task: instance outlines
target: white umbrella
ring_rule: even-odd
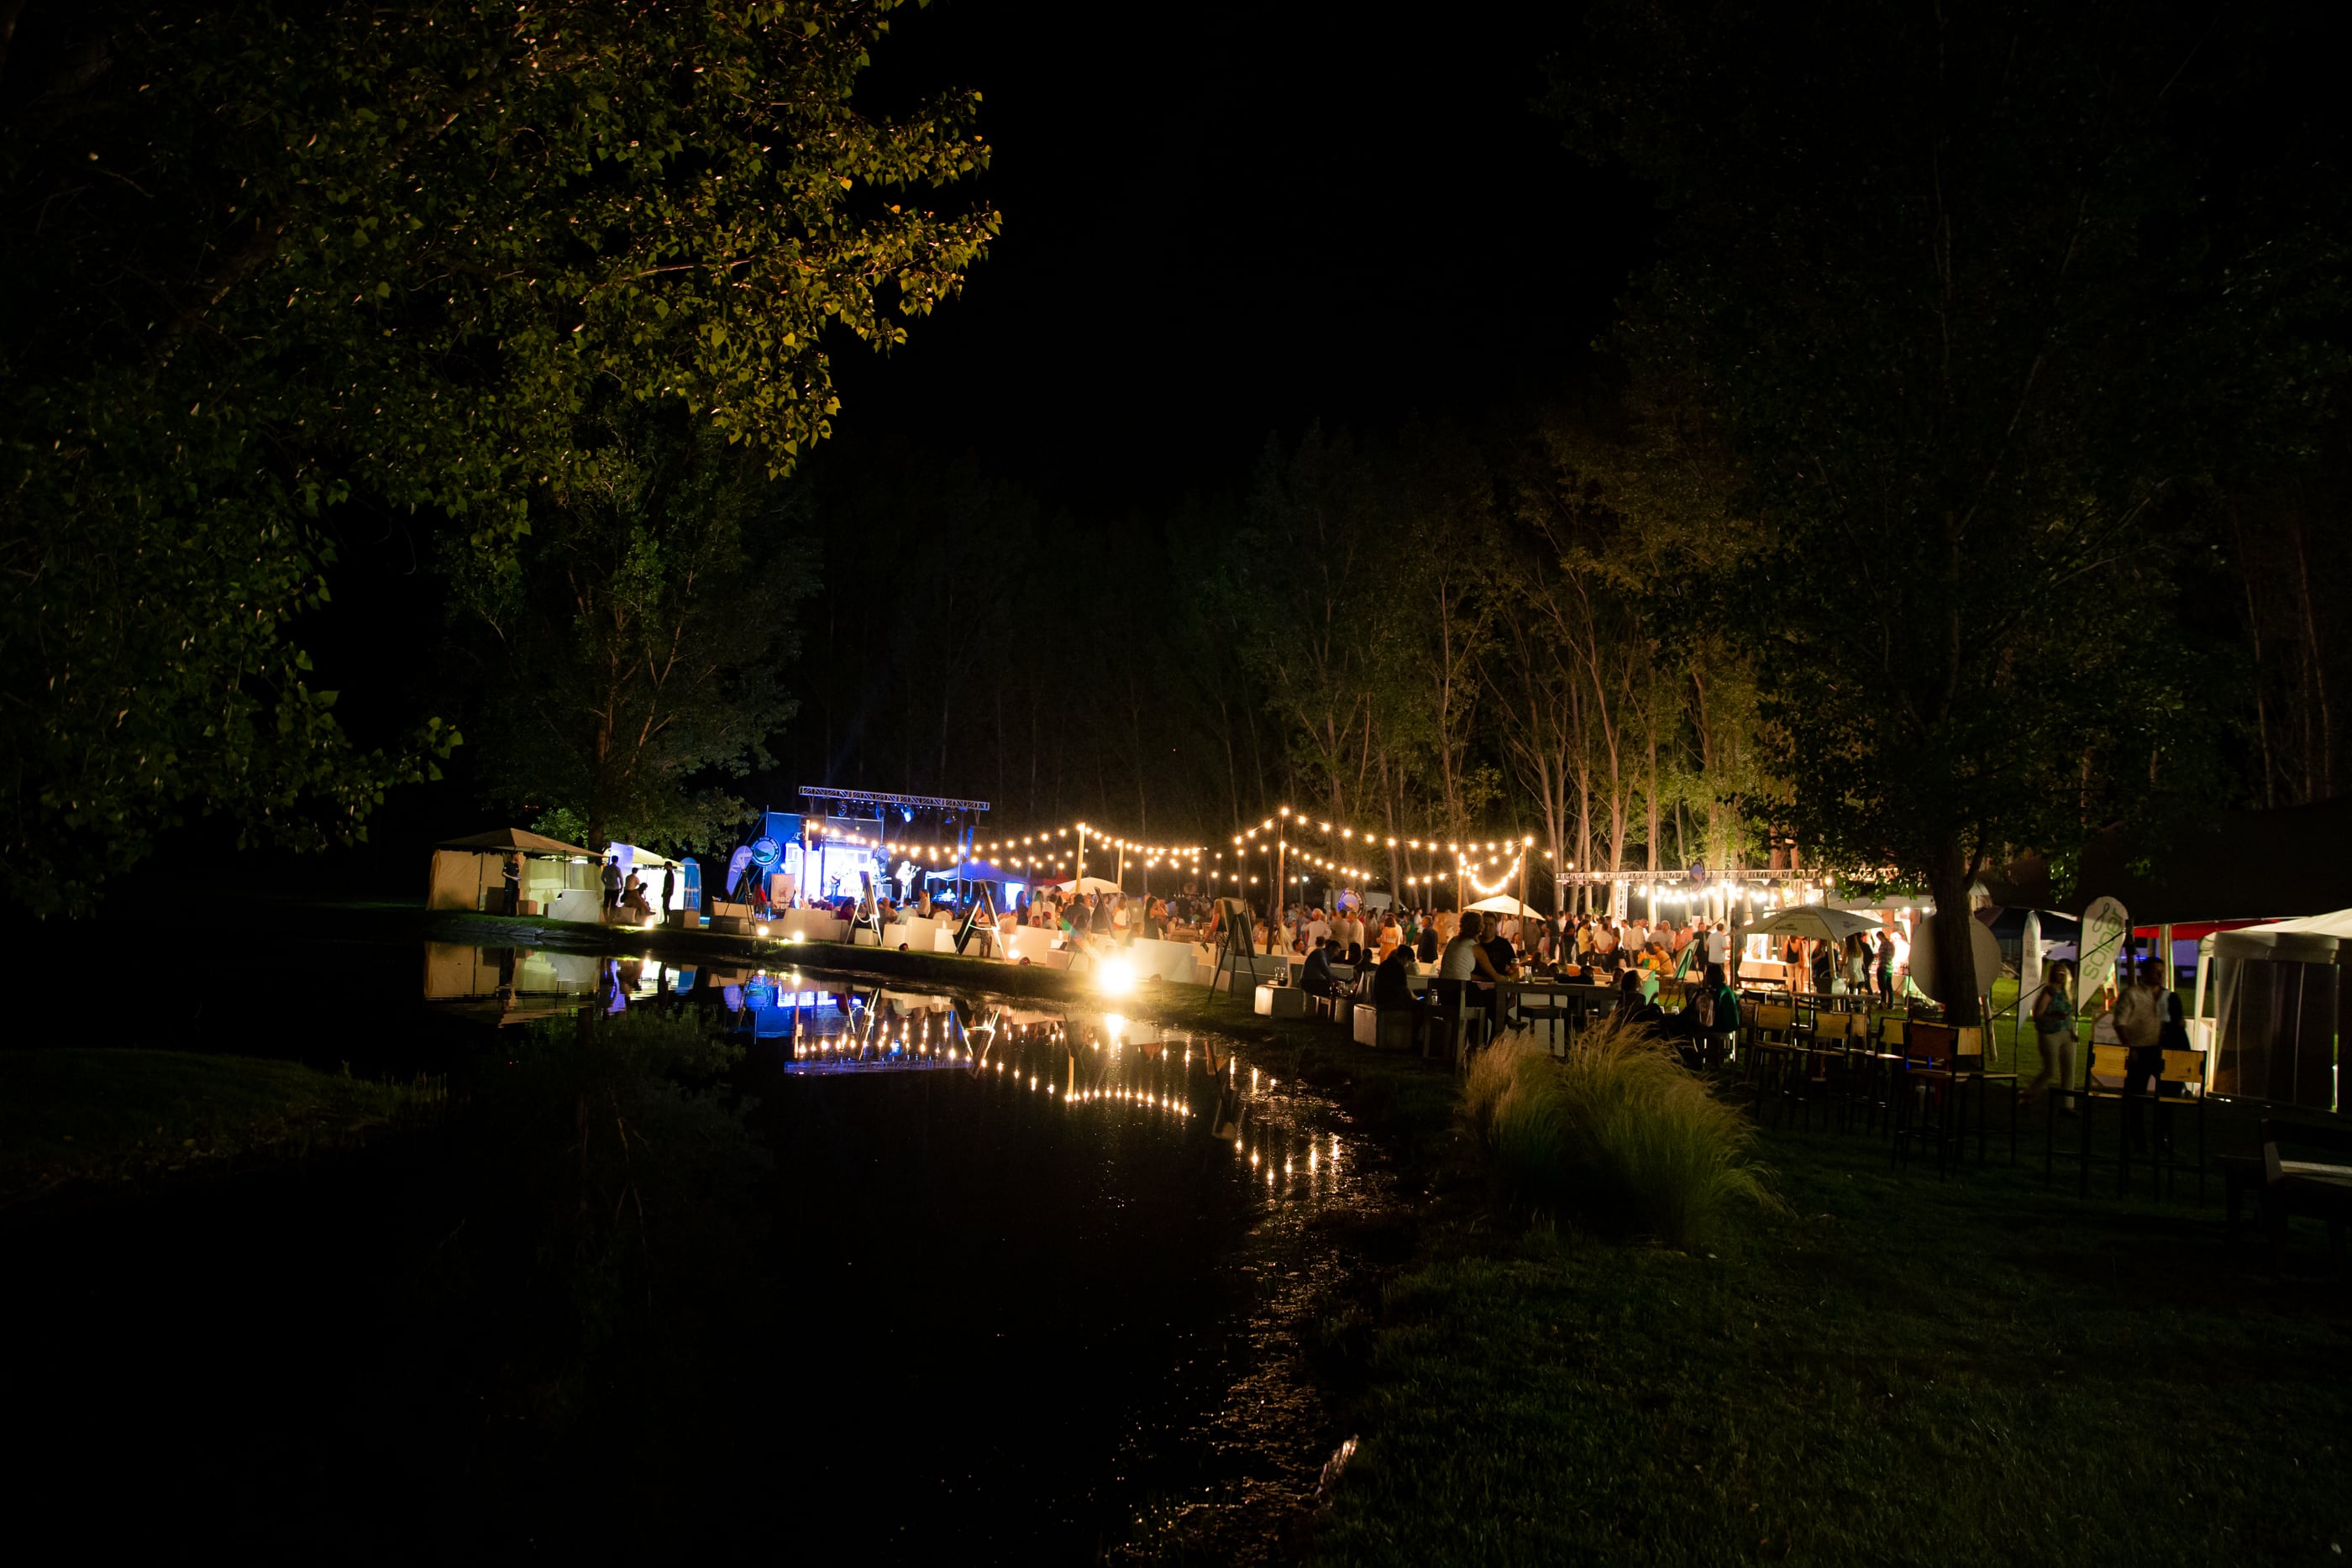
[[[1542,918],[1541,913],[1509,895],[1503,894],[1467,905],[1465,912],[1492,912],[1499,914],[1515,914],[1524,918]]]
[[[1842,944],[1848,936],[1881,930],[1880,922],[1868,916],[1823,905],[1802,905],[1781,910],[1743,928],[1743,934],[1790,936]]]
[[[1122,891],[1119,883],[1110,880],[1088,875],[1076,884],[1080,892],[1095,894],[1116,894]],[[1075,885],[1070,880],[1045,884],[1057,890],[1067,891]]]

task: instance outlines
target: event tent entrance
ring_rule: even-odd
[[[2318,1110],[2341,1108],[2337,1044],[2343,1014],[2344,948],[2352,942],[2352,910],[2214,933],[2210,938],[2218,995],[2211,1083],[2214,1092]]]

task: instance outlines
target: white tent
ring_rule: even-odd
[[[2277,948],[2284,938],[2310,938],[2331,939],[2336,944],[2352,943],[2352,909],[2322,915],[2272,922],[2214,933],[2215,954],[2221,956],[2260,957]],[[2319,944],[2312,943],[2313,949],[2319,950]]]
[[[2209,1083],[2215,1092],[2326,1110],[2339,1106],[2337,1052],[2343,954],[2352,944],[2352,909],[2213,933],[2201,943],[2198,1005],[2201,1005],[2205,952],[2210,952],[2216,972],[2218,1002],[2208,1069]]]
[[[522,897],[559,918],[593,918],[601,899],[600,858],[592,851],[521,829],[507,828],[441,842],[433,852],[428,888],[428,909],[475,911],[502,906],[503,900],[488,896],[503,893],[505,863],[510,855],[523,860]],[[582,915],[557,909],[566,891],[591,893]]]

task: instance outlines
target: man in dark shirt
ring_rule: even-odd
[[[1310,996],[1336,997],[1341,994],[1341,987],[1333,970],[1328,947],[1329,938],[1318,937],[1302,967],[1300,985]]]
[[[1404,947],[1401,945],[1390,951],[1373,971],[1372,999],[1375,1007],[1381,1009],[1404,1009],[1412,1007],[1412,998],[1410,984],[1409,962]]]

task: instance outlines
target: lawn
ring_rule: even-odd
[[[290,1061],[158,1050],[51,1048],[0,1051],[0,1205],[74,1185],[118,1185],[194,1169],[219,1168],[351,1144],[441,1098],[438,1082],[389,1083],[327,1073]]]
[[[1938,1179],[1930,1165],[1895,1172],[1880,1134],[1768,1129],[1761,1145],[1784,1208],[1741,1213],[1691,1252],[1610,1243],[1486,1203],[1427,1226],[1422,1260],[1391,1283],[1375,1314],[1358,1412],[1363,1442],[1317,1543],[1327,1563],[1794,1560],[1856,1563],[2336,1561],[2352,1536],[2352,1289],[2310,1278],[2326,1269],[2317,1229],[2298,1237],[2287,1280],[2273,1279],[2259,1242],[2225,1240],[2217,1180],[2207,1202],[2115,1197],[2109,1166],[2084,1199],[2067,1171],[2043,1187],[2039,1115],[2026,1118],[2019,1158]],[[2251,1113],[2228,1107],[2210,1130],[2217,1149],[2251,1143]]]

